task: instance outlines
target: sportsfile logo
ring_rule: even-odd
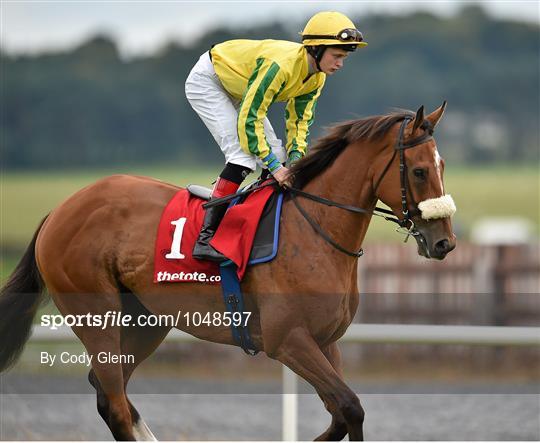
[[[172,282],[179,281],[208,282],[221,282],[221,275],[213,275],[209,276],[205,273],[201,272],[186,272],[172,273],[165,271],[158,271],[156,280],[159,282],[168,281]]]
[[[104,314],[69,314],[65,316],[57,314],[43,314],[41,317],[41,326],[47,327],[51,330],[56,330],[64,326],[73,327],[84,327],[88,326],[103,329],[110,327],[145,326],[160,326],[177,327],[180,322],[181,311],[178,311],[177,315],[165,314],[153,315],[155,314],[133,316],[129,314],[124,314],[119,311],[108,311]]]

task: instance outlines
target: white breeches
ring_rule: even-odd
[[[240,102],[228,94],[223,87],[215,71],[208,52],[204,52],[191,71],[185,83],[185,92],[188,100],[207,127],[224,154],[226,162],[244,166],[255,171],[257,164],[262,166],[262,162],[254,155],[246,152],[241,148],[237,131],[238,110]],[[272,151],[283,164],[287,160],[286,152],[280,139],[278,139],[268,119],[264,119],[264,129],[267,141]]]

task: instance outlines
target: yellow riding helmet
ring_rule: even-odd
[[[364,42],[361,32],[357,30],[353,22],[347,16],[338,12],[330,11],[328,12],[320,12],[316,14],[310,19],[301,33],[302,37],[302,42],[304,46],[315,46],[354,45],[358,47],[367,46],[367,42]]]

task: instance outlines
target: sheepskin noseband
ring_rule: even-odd
[[[423,201],[418,204],[418,207],[421,212],[421,217],[426,220],[444,218],[451,217],[456,211],[456,207],[451,195],[444,195],[444,196],[437,198],[428,199]]]

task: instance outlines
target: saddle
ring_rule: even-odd
[[[279,223],[283,198],[283,193],[274,192],[268,199],[265,205],[259,221],[247,264],[252,265],[271,261],[277,254],[279,235]],[[189,184],[186,189],[192,195],[206,201],[210,200],[212,191],[210,188],[194,184]],[[230,203],[230,207],[240,204],[246,199],[249,194],[245,194],[235,199]],[[249,191],[250,185],[242,190],[244,192]]]

